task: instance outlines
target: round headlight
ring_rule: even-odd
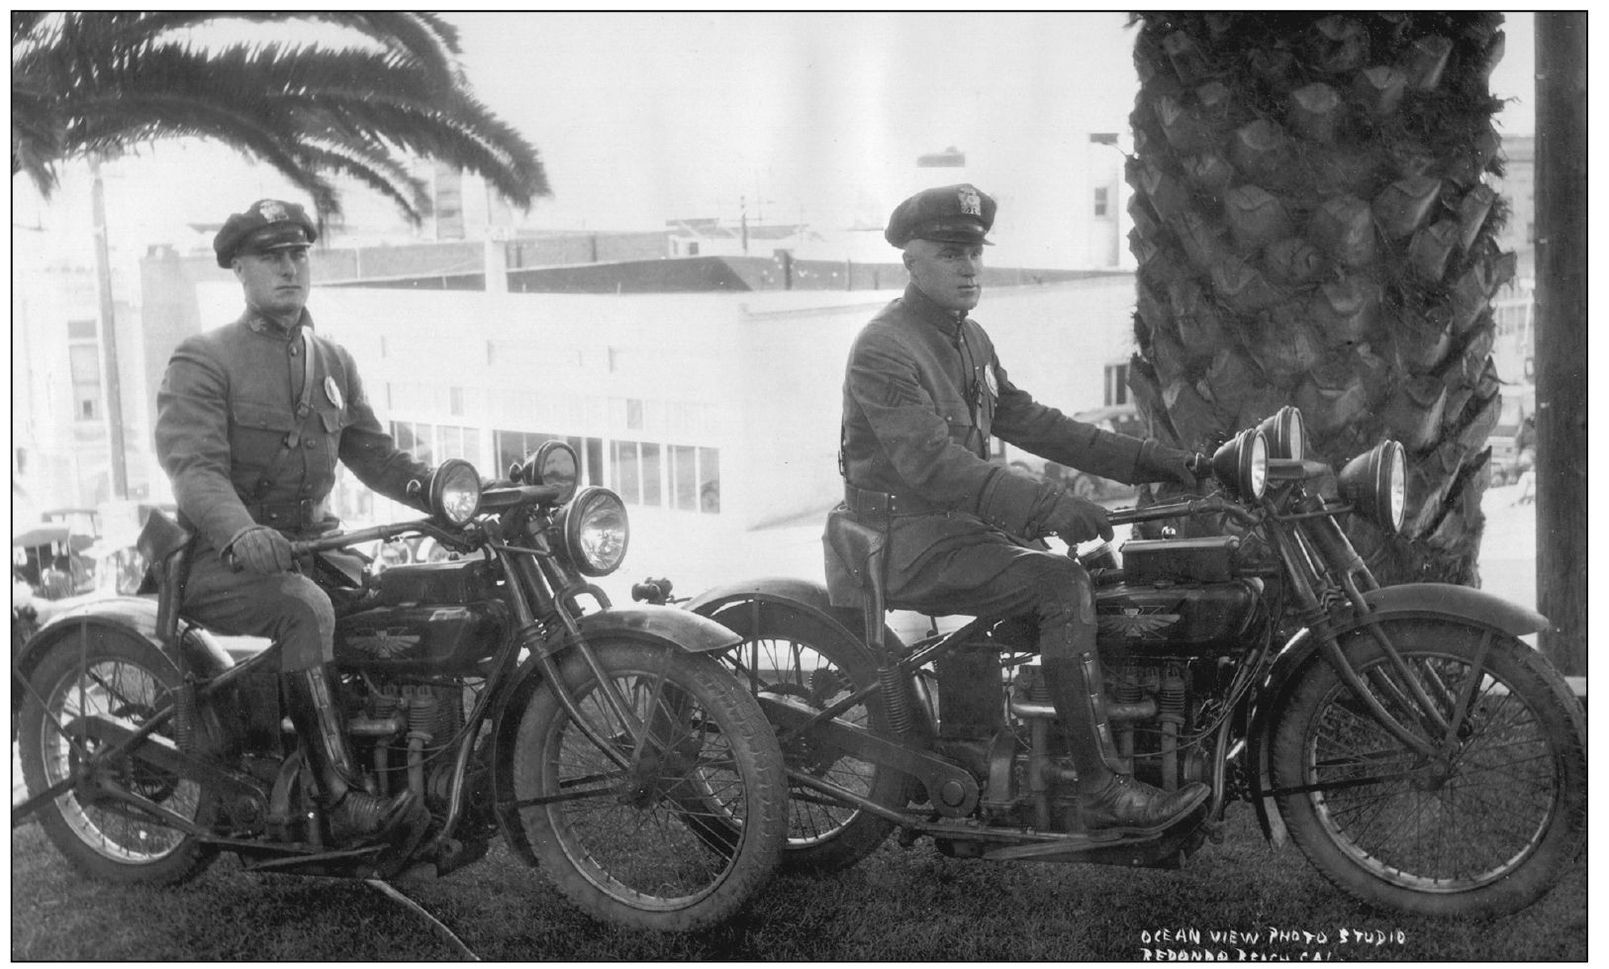
[[[612,573],[622,564],[628,546],[629,528],[627,512],[623,502],[614,492],[602,487],[588,487],[579,492],[564,511],[562,525],[565,550],[578,570],[589,576],[600,576]]]
[[[1266,488],[1268,465],[1268,444],[1260,428],[1248,428],[1217,449],[1211,461],[1214,477],[1232,492],[1243,499],[1260,500]]]
[[[525,484],[559,486],[563,489],[560,495],[555,499],[557,503],[567,502],[574,496],[579,478],[579,463],[575,450],[567,443],[557,440],[550,440],[545,442],[519,466],[512,471],[511,477]]]
[[[461,459],[448,459],[436,468],[431,478],[430,491],[430,507],[433,514],[456,526],[464,525],[478,512],[481,493],[481,479],[473,464]]]
[[[1270,459],[1286,459],[1300,461],[1305,458],[1305,424],[1299,409],[1293,406],[1286,405],[1257,425],[1268,440],[1268,455]]]
[[[1405,450],[1398,441],[1386,441],[1348,461],[1338,476],[1338,487],[1342,497],[1362,515],[1389,532],[1400,532],[1405,520],[1406,502],[1406,471]]]

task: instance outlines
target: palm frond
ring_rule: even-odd
[[[13,14],[12,165],[48,194],[55,184],[55,165],[78,156],[112,157],[148,141],[176,136],[219,140],[273,167],[310,194],[322,216],[339,215],[339,201],[325,174],[347,175],[391,199],[416,223],[427,210],[427,196],[402,159],[413,156],[435,159],[479,174],[510,201],[524,208],[551,191],[536,149],[475,98],[458,64],[458,32],[435,14],[328,12],[324,13],[113,12]],[[343,28],[369,43],[333,47],[265,42],[206,48],[193,45],[192,29],[224,20],[258,23],[307,20]]]

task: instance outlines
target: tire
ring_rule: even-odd
[[[1074,496],[1081,499],[1093,501],[1098,499],[1100,487],[1094,478],[1086,474],[1078,474],[1071,482],[1069,489]]]
[[[875,664],[866,647],[798,610],[772,603],[759,606],[757,621],[753,603],[743,602],[710,616],[745,638],[743,643],[724,655],[752,689],[781,693],[822,709],[854,691],[877,682]],[[830,873],[850,868],[873,852],[892,833],[894,823],[856,807],[830,802],[814,790],[795,784],[790,785],[788,837],[782,864],[783,870],[798,873]],[[839,756],[799,745],[784,751],[790,769],[802,771],[855,792],[896,811],[906,803],[906,775],[846,754]],[[880,695],[873,693],[866,702],[847,709],[839,719],[888,734],[889,724]]]
[[[110,716],[129,726],[137,726],[168,704],[168,695],[180,682],[178,670],[159,650],[141,638],[90,626],[55,643],[34,669],[19,721],[19,756],[29,794],[41,791],[67,777],[80,758],[64,735],[83,714]],[[121,802],[93,795],[92,782],[63,793],[40,808],[39,818],[48,837],[75,868],[89,877],[116,883],[174,884],[196,876],[216,855],[199,841]],[[105,763],[101,783],[121,784],[205,828],[210,827],[215,802],[201,785],[159,772],[137,759]],[[172,738],[171,723],[158,730],[158,735]]]
[[[1352,786],[1280,796],[1277,800],[1286,825],[1305,854],[1334,884],[1372,904],[1430,916],[1490,916],[1511,913],[1539,899],[1584,846],[1586,817],[1585,717],[1559,674],[1525,643],[1486,627],[1433,618],[1387,620],[1381,627],[1423,684],[1439,679],[1442,713],[1451,723],[1461,690],[1474,687],[1448,774],[1444,779],[1370,717],[1326,661],[1316,656],[1296,686],[1273,737],[1273,769],[1276,788],[1349,781]],[[1366,630],[1343,643],[1349,660],[1371,676],[1383,676],[1391,667],[1381,647]],[[1486,636],[1492,637],[1479,680],[1473,674]],[[1407,775],[1361,783],[1364,770]],[[1407,723],[1405,702],[1385,700],[1387,709]]]
[[[714,925],[735,913],[769,878],[779,859],[786,826],[786,789],[780,749],[755,700],[714,660],[665,645],[617,641],[592,645],[603,670],[651,732],[652,742],[641,747],[658,762],[633,757],[639,746],[605,707],[597,678],[582,656],[573,652],[562,665],[563,680],[591,728],[641,769],[629,776],[567,716],[550,683],[540,682],[519,716],[508,772],[518,809],[517,848],[528,850],[567,898],[595,918],[629,928],[680,932]],[[562,798],[542,805],[528,802],[563,794]]]

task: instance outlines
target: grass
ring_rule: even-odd
[[[1330,886],[1294,848],[1276,849],[1264,842],[1246,808],[1233,811],[1225,844],[1208,846],[1182,871],[1126,870],[1098,866],[983,862],[943,858],[925,841],[905,850],[891,841],[855,869],[827,877],[776,876],[739,917],[714,930],[659,938],[596,924],[568,905],[541,876],[497,846],[486,860],[443,879],[400,882],[396,886],[450,928],[479,958],[491,961],[1140,961],[1148,948],[1235,949],[1211,942],[1212,931],[1258,934],[1248,951],[1288,960],[1310,953],[1345,961],[1578,961],[1587,958],[1586,863],[1576,864],[1553,893],[1522,913],[1488,922],[1438,921],[1369,910]],[[12,960],[453,961],[464,956],[426,920],[362,882],[248,874],[227,856],[192,883],[172,888],[120,887],[90,882],[74,874],[33,823],[12,831]],[[1386,933],[1393,940],[1380,945],[1338,941],[1342,928]],[[1326,935],[1326,944],[1269,940],[1270,928]],[[1151,942],[1159,932],[1199,931],[1201,945]]]

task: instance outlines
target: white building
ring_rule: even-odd
[[[850,343],[863,324],[900,291],[807,291],[710,294],[594,295],[399,291],[317,287],[309,304],[319,330],[354,353],[372,404],[404,445],[435,460],[465,456],[487,474],[498,473],[549,436],[568,439],[582,456],[584,480],[619,490],[631,508],[633,537],[625,573],[632,577],[670,574],[686,590],[745,574],[742,563],[722,562],[721,549],[737,535],[775,524],[818,519],[842,497],[836,459],[843,369]],[[975,315],[991,332],[1009,377],[1044,402],[1071,413],[1104,404],[1104,366],[1125,364],[1131,351],[1132,275],[1116,274],[1075,281],[992,289]],[[226,321],[238,314],[239,286],[206,283],[198,288],[202,320]],[[338,511],[351,522],[399,514],[348,481],[337,496]]]

